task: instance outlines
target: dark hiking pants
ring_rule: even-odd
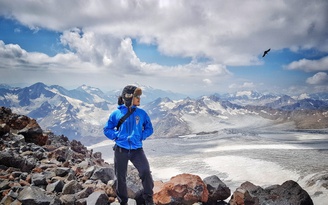
[[[122,204],[127,203],[128,199],[126,180],[127,174],[128,161],[130,160],[137,170],[138,170],[140,179],[141,179],[144,190],[143,191],[143,198],[146,199],[153,196],[153,189],[154,185],[150,169],[149,163],[142,148],[134,150],[129,150],[116,146],[115,149],[114,159],[115,173],[117,178],[116,185],[116,190],[119,202]]]

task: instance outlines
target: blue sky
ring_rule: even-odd
[[[316,92],[328,92],[328,42],[327,19],[328,1],[322,1],[236,1],[173,1],[169,0],[127,1],[99,1],[77,0],[57,2],[3,0],[0,4],[0,73],[0,82],[16,86],[27,86],[37,82],[43,82],[49,85],[57,84],[70,89],[84,84],[100,88],[104,91],[120,89],[127,84],[135,83],[160,89],[196,96],[214,93],[227,93],[249,90],[297,95]],[[262,58],[263,51],[272,48],[266,57]]]

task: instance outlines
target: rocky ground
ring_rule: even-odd
[[[15,114],[8,108],[0,107],[0,204],[16,205],[20,204],[53,205],[61,204],[68,205],[92,205],[113,204],[117,203],[114,186],[115,180],[113,165],[104,162],[101,153],[88,150],[84,145],[77,141],[69,141],[65,135],[57,136],[49,132],[44,132],[35,120],[23,115]],[[196,175],[185,173],[173,177],[167,182],[156,181],[154,189],[154,203],[159,204],[229,204],[233,205],[252,204],[300,204],[305,205],[314,203],[307,192],[294,181],[287,181],[280,185],[273,185],[264,189],[249,182],[242,183],[232,194],[230,189],[216,176],[209,176],[203,179]],[[141,197],[142,188],[138,173],[133,167],[129,167],[129,171],[127,180],[130,200],[128,204],[143,204]],[[224,201],[229,198],[229,202]]]

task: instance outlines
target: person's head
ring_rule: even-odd
[[[131,107],[132,105],[139,106],[140,104],[140,97],[142,94],[142,89],[132,85],[126,85],[128,86],[125,86],[122,92],[121,97],[120,95],[118,99],[118,103],[119,105],[123,105],[123,104],[128,107]]]

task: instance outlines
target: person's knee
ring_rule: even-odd
[[[143,169],[145,170],[141,170],[139,173],[139,177],[143,180],[143,179],[151,177],[151,171],[147,169]]]

